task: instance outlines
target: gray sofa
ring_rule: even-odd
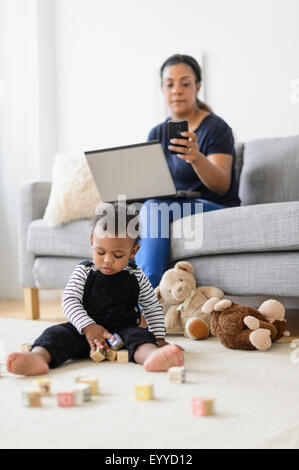
[[[231,296],[251,296],[258,295],[290,297],[299,297],[299,136],[283,138],[258,140],[242,144],[236,144],[237,157],[235,167],[236,176],[239,183],[239,194],[242,201],[242,206],[205,213],[203,219],[203,245],[186,251],[184,236],[180,239],[173,237],[176,221],[171,228],[171,243],[170,266],[177,260],[186,259],[193,264],[196,278],[200,285],[215,285]],[[79,261],[91,257],[89,242],[90,220],[79,220],[54,228],[49,228],[43,220],[43,216],[51,190],[51,182],[29,182],[21,185],[19,204],[19,236],[20,282],[24,287],[27,318],[39,318],[38,289],[63,289],[74,267]]]

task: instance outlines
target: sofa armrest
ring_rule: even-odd
[[[51,182],[46,181],[42,182],[38,181],[24,182],[20,187],[18,205],[18,233],[19,255],[19,275],[20,283],[25,286],[36,288],[32,270],[35,256],[27,250],[27,235],[29,225],[32,221],[43,217],[49,199],[51,188]]]

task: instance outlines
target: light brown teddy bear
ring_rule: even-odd
[[[286,329],[285,310],[284,306],[276,300],[270,299],[264,302],[258,309],[248,306],[244,306],[236,304],[227,299],[211,298],[203,305],[202,310],[207,314],[211,315],[210,320],[211,334],[217,337],[224,346],[231,349],[250,350],[258,350],[265,351],[269,349],[273,342],[277,341],[283,336],[289,336],[290,334]]]
[[[209,336],[210,330],[210,314],[203,313],[201,309],[202,305],[210,298],[215,297],[221,298],[225,295],[221,290],[215,287],[209,286],[196,287],[196,280],[193,274],[193,265],[185,261],[181,261],[175,264],[174,268],[167,270],[163,275],[160,284],[155,290],[155,292],[162,305],[165,318],[166,333],[171,334],[182,334],[193,339],[203,339]]]

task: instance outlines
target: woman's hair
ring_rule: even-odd
[[[103,202],[98,205],[95,211],[95,215],[92,221],[92,227],[91,234],[93,235],[95,231],[103,235],[103,231],[110,235],[117,235],[120,237],[129,237],[133,239],[136,246],[140,240],[140,226],[138,208],[133,204],[128,205],[123,201],[119,201],[112,203],[107,203]]]
[[[196,84],[201,83],[202,79],[202,73],[201,68],[197,61],[192,57],[188,55],[179,54],[175,54],[165,60],[160,69],[160,77],[162,82],[163,73],[165,68],[174,65],[180,64],[182,63],[189,66],[193,71],[195,76],[195,80]],[[210,106],[200,100],[196,97],[197,106],[203,111],[212,112]]]

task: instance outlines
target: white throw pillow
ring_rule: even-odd
[[[76,220],[90,218],[95,214],[95,209],[101,199],[93,179],[88,165],[84,156],[70,156],[63,154],[57,154],[54,158],[54,162],[52,172],[52,184],[51,191],[47,207],[43,218],[50,227],[56,226]]]

